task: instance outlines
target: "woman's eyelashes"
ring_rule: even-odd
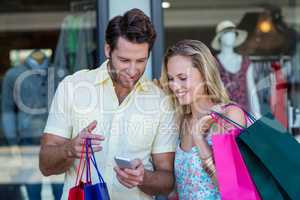
[[[181,81],[186,81],[187,79],[187,77],[183,76],[178,76],[177,79]],[[168,75],[168,79],[169,83],[170,81],[174,81],[174,78],[169,76]]]
[[[169,82],[174,80],[172,77],[168,76],[167,78]]]

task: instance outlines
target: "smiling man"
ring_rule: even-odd
[[[174,184],[173,169],[174,153],[178,136],[174,115],[174,111],[169,100],[159,88],[145,78],[144,73],[151,49],[155,40],[156,34],[150,19],[141,11],[137,9],[128,10],[123,16],[117,16],[109,22],[106,32],[106,39],[105,52],[107,59],[99,68],[92,70],[83,70],[65,78],[60,84],[53,100],[42,139],[40,154],[40,168],[42,173],[47,176],[55,174],[65,173],[64,191],[62,198],[67,200],[69,189],[75,185],[76,171],[81,153],[81,147],[84,139],[91,138],[97,162],[107,184],[109,191],[112,200],[128,199],[133,200],[153,199],[153,195],[168,194],[172,189]],[[132,160],[133,169],[120,169],[114,161],[114,156],[122,156]],[[99,182],[94,170],[92,179],[94,183]]]

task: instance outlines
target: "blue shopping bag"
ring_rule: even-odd
[[[90,181],[89,183],[84,185],[84,200],[110,200],[109,194],[106,183],[105,182],[98,168],[97,163],[95,158],[93,149],[91,144],[91,140],[89,139],[87,139],[86,144],[86,173],[87,179],[91,180],[91,173],[90,166],[90,162],[91,160],[92,164],[96,170],[99,179],[99,183],[93,184]],[[91,155],[89,156],[89,148],[91,152],[90,153]]]

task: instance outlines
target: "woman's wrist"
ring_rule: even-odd
[[[207,146],[208,143],[207,142],[205,136],[200,133],[199,134],[195,140],[194,138],[194,142],[196,146],[200,149],[204,148],[203,147],[203,146]]]
[[[216,172],[215,164],[214,163],[213,157],[211,154],[210,156],[204,159],[201,159],[202,163],[202,166],[203,168],[209,176],[213,178],[215,176]]]

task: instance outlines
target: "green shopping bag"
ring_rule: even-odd
[[[243,129],[237,140],[241,153],[252,177],[262,198],[268,200],[280,200],[284,199],[291,200],[300,200],[300,145],[280,124],[272,115],[268,114],[258,120],[254,120],[253,124],[247,128],[242,127],[238,124],[229,119],[224,116],[220,115],[219,116],[226,120],[231,122],[234,125]],[[253,119],[249,114],[247,115]]]
[[[239,147],[239,149],[246,165],[251,176],[256,186],[257,190],[260,194],[262,199],[267,200],[290,200],[290,199],[286,193],[279,184],[270,172],[254,153],[240,138],[236,138],[236,141]]]

